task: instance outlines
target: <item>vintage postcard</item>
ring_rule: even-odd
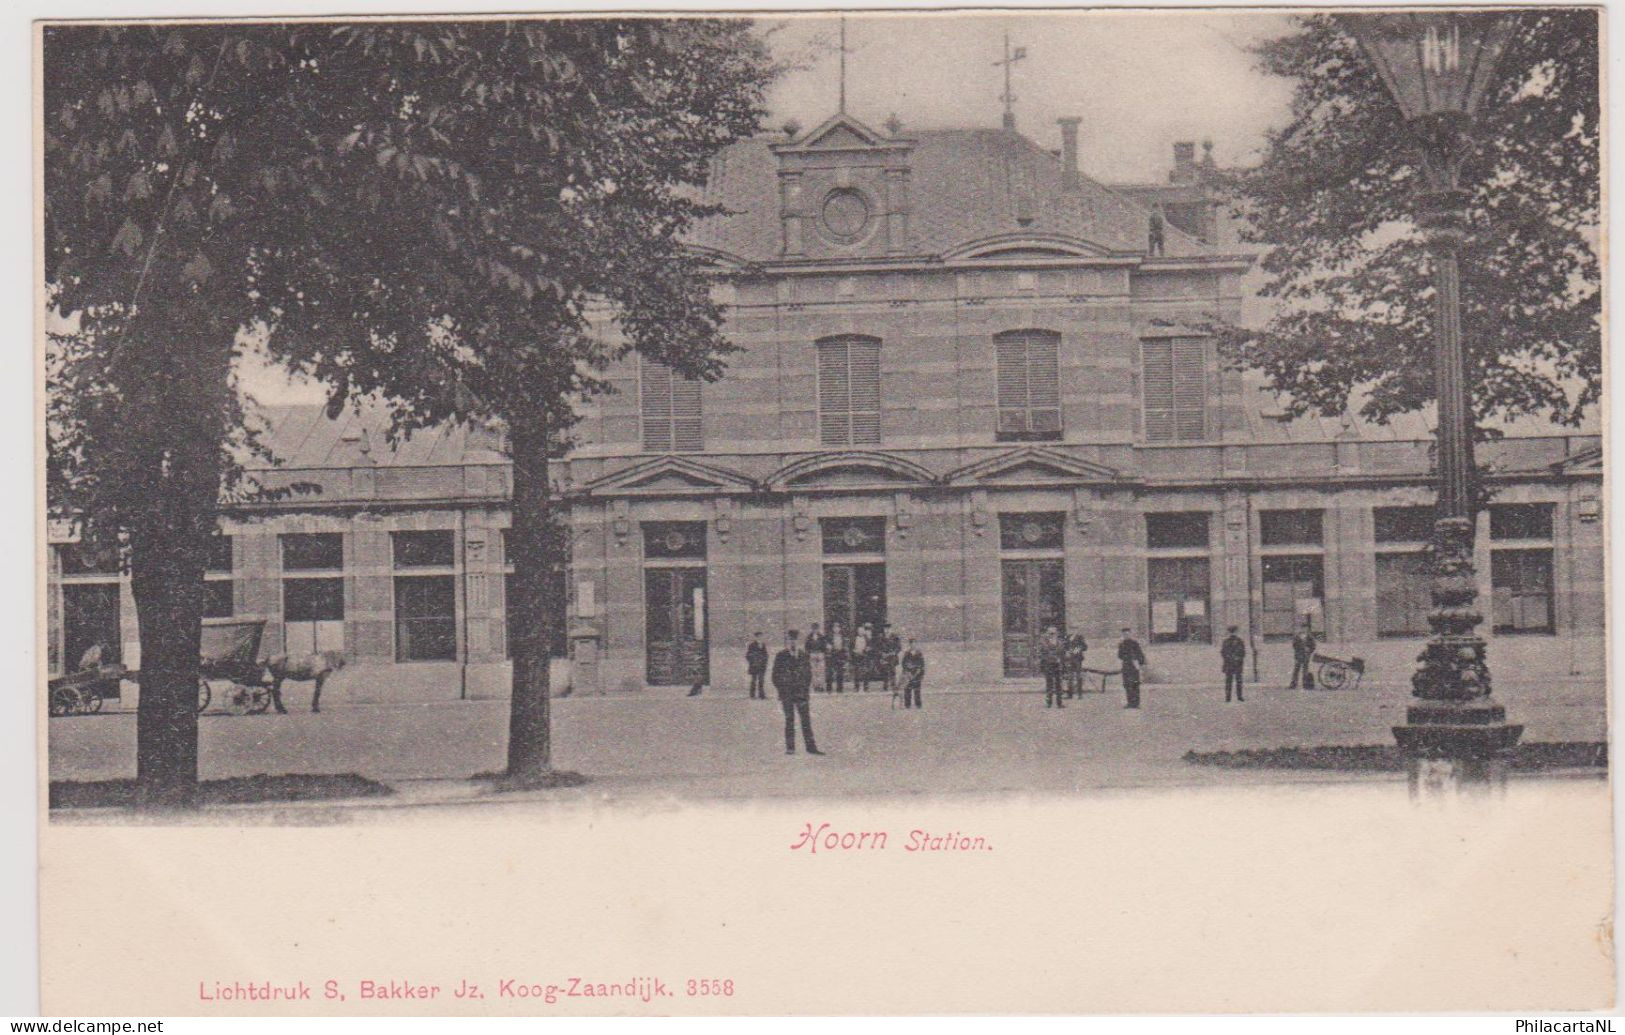
[[[57,1015],[1326,1013],[1609,1010],[1615,991],[1606,639],[1601,8],[736,11],[38,23],[35,34],[39,375],[40,910],[43,1009]]]

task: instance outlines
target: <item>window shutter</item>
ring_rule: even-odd
[[[850,445],[850,397],[846,343],[842,341],[829,341],[818,344],[820,420],[821,441],[826,445]]]
[[[675,376],[672,380],[672,429],[673,449],[677,451],[700,451],[704,449],[701,393],[703,382]]]
[[[1025,338],[1007,334],[996,339],[997,388],[999,416],[998,432],[1019,433],[1028,430],[1028,393],[1027,344]]]
[[[1175,436],[1174,399],[1174,367],[1172,341],[1167,339],[1156,339],[1142,342],[1143,392],[1143,417],[1146,440],[1150,442],[1174,441]]]
[[[1029,382],[1030,431],[1038,432],[1057,432],[1061,430],[1058,368],[1059,334],[1042,332],[1029,336],[1027,347],[1027,363]]]
[[[881,437],[880,386],[880,343],[878,339],[847,337],[822,341],[817,344],[821,441],[827,445],[879,444]]]
[[[641,394],[641,410],[644,450],[651,452],[669,452],[673,449],[671,411],[672,379],[670,369],[663,365],[644,359],[642,363]]]
[[[1204,340],[1197,338],[1182,338],[1173,340],[1174,363],[1174,403],[1176,426],[1176,437],[1181,441],[1199,441],[1205,438],[1205,357]]]

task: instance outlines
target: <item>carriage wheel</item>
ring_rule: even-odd
[[[88,714],[96,713],[100,711],[103,705],[103,696],[99,693],[87,693],[81,695],[81,707],[84,712]]]
[[[1348,668],[1339,662],[1321,667],[1319,681],[1323,688],[1329,690],[1340,690],[1346,685],[1348,678]]]
[[[252,714],[263,714],[270,707],[270,694],[266,687],[256,686],[250,689],[246,689],[247,703],[247,710]]]
[[[247,714],[251,709],[251,693],[248,687],[233,682],[224,697],[223,702],[228,710],[235,714]]]
[[[58,717],[70,714],[75,708],[77,695],[70,689],[60,687],[49,692],[48,711],[51,716]]]
[[[212,691],[206,679],[200,677],[198,687],[198,695],[196,707],[197,713],[201,714],[207,709],[212,699]]]

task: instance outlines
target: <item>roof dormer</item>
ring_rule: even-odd
[[[906,254],[909,250],[909,157],[915,141],[904,137],[879,133],[843,112],[805,134],[772,146],[778,161],[782,234],[781,253],[787,258],[836,259]]]

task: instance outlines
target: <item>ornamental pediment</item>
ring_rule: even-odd
[[[867,489],[935,484],[936,480],[930,471],[910,461],[886,454],[863,452],[822,453],[802,458],[786,465],[765,480],[764,487],[771,491],[863,488]]]
[[[604,475],[584,485],[581,490],[586,495],[678,495],[753,492],[756,487],[752,480],[736,472],[676,456],[664,456]]]
[[[944,479],[949,485],[1002,485],[1044,483],[1065,483],[1115,481],[1122,479],[1122,473],[1114,468],[1071,456],[1056,450],[1038,447],[1023,447],[958,468]]]

